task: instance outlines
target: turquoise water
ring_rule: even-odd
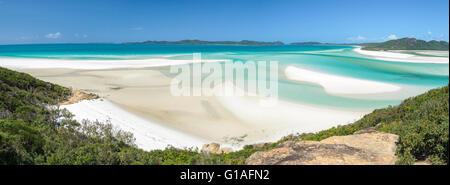
[[[202,59],[227,59],[235,61],[279,61],[279,95],[282,99],[315,105],[360,110],[366,110],[399,104],[404,98],[422,93],[430,89],[449,84],[449,64],[406,63],[376,60],[364,57],[352,51],[355,47],[349,46],[310,46],[306,45],[298,46],[234,46],[206,45],[133,45],[111,44],[38,44],[36,45],[0,45],[0,57],[36,58],[53,59],[90,60],[119,60],[153,58],[162,57],[172,59],[192,59],[192,53],[202,53]],[[385,95],[357,97],[332,95],[325,92],[323,88],[318,85],[287,80],[283,74],[283,70],[288,64],[316,71],[362,79],[389,83],[409,88],[398,92],[399,96]]]

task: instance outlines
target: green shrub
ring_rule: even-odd
[[[203,154],[192,148],[180,149],[170,147],[163,150],[144,151],[134,146],[134,139],[131,133],[115,130],[111,124],[95,122],[78,122],[72,119],[72,115],[65,110],[49,109],[47,105],[53,105],[67,98],[70,94],[70,89],[36,79],[26,74],[0,68],[0,164],[64,164],[68,165],[77,164],[150,165],[158,164],[171,165],[216,164],[244,164],[246,159],[255,152],[269,150],[286,141],[299,139],[312,140],[321,140],[332,136],[347,135],[368,127],[374,127],[378,130],[398,134],[400,138],[397,151],[398,164],[411,164],[418,160],[426,160],[434,164],[448,164],[449,102],[448,86],[430,91],[424,94],[406,100],[398,106],[375,110],[354,123],[336,127],[313,134],[303,134],[298,137],[285,137],[276,142],[256,147],[256,145],[246,145],[244,149],[226,154]]]
[[[399,158],[398,164],[412,164],[417,160],[426,160],[433,164],[448,164],[448,160],[449,116],[449,85],[441,88],[431,90],[424,94],[415,97],[409,98],[397,106],[376,110],[354,123],[342,126],[339,126],[313,134],[299,136],[303,139],[308,140],[321,140],[333,136],[347,135],[359,130],[370,127],[376,127],[377,130],[391,133],[399,135],[399,141],[397,149],[397,155]]]

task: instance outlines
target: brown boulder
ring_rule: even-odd
[[[204,144],[202,147],[201,152],[203,153],[210,154],[208,153],[215,154],[226,154],[231,152],[233,150],[230,148],[220,148],[220,144],[216,143],[211,143],[209,144]]]
[[[252,155],[246,160],[246,164],[255,165],[312,165],[367,165],[371,164],[375,165],[388,164],[395,164],[396,158],[395,153],[398,136],[393,134],[385,133],[372,130],[367,132],[359,132],[359,134],[344,136],[336,136],[328,138],[319,142],[315,141],[288,141],[269,151],[263,152],[257,152]]]

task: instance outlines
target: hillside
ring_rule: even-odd
[[[285,44],[279,41],[271,42],[252,41],[246,40],[238,41],[212,41],[192,40],[182,40],[180,41],[152,41],[136,42],[132,42],[122,43],[125,44],[144,44],[165,45],[246,45],[250,46],[265,45],[283,45]]]
[[[449,160],[448,152],[449,126],[449,86],[431,90],[424,94],[404,100],[400,105],[376,110],[354,123],[336,127],[313,134],[305,134],[295,137],[288,137],[273,149],[266,152],[258,152],[247,159],[247,164],[360,164],[389,164],[391,157],[388,152],[379,152],[384,150],[391,151],[393,143],[397,143],[395,153],[398,159],[395,164],[413,164],[418,161],[434,164],[448,164]],[[306,156],[304,149],[309,151]],[[398,134],[398,140],[394,139]]]
[[[421,161],[426,160],[433,164],[448,164],[449,160],[448,152],[449,126],[449,85],[441,88],[431,90],[428,92],[415,97],[409,98],[403,101],[400,105],[376,110],[352,124],[336,127],[313,134],[304,134],[298,137],[304,140],[310,140],[319,141],[334,136],[338,136],[349,135],[361,130],[373,127],[377,130],[394,134],[399,135],[399,140],[396,153],[399,158],[398,164],[412,164],[417,160]]]
[[[135,146],[133,134],[113,129],[112,125],[107,123],[89,122],[80,123],[72,119],[71,113],[50,106],[62,101],[67,101],[71,95],[70,89],[36,79],[29,75],[2,68],[0,68],[0,164],[67,164],[71,165],[92,164],[111,164],[115,165],[140,164],[244,164],[247,158],[257,152],[271,150],[278,146],[286,145],[288,141],[310,140],[319,141],[335,136],[350,135],[358,131],[373,127],[379,131],[395,134],[399,136],[396,154],[399,159],[397,164],[411,164],[417,160],[426,161],[433,164],[448,164],[449,112],[449,87],[438,88],[421,95],[407,99],[398,106],[376,110],[352,124],[336,127],[313,134],[307,134],[285,137],[274,143],[269,143],[245,146],[242,150],[225,154],[211,154],[201,153],[194,149],[184,149],[168,148],[164,150],[143,151]]]
[[[17,72],[0,67],[0,164],[120,164],[128,164],[133,161],[137,161],[135,156],[129,157],[126,155],[131,155],[134,150],[141,151],[132,147],[132,139],[129,134],[121,132],[113,132],[110,125],[97,123],[90,124],[84,123],[78,123],[71,119],[70,113],[64,111],[49,107],[49,105],[55,105],[59,102],[68,100],[71,93],[70,89],[39,80],[27,74]]]
[[[114,129],[111,124],[95,122],[78,122],[72,119],[72,115],[67,111],[57,109],[56,105],[60,102],[70,101],[72,95],[70,89],[39,80],[27,74],[14,71],[0,67],[0,165],[31,165],[35,164],[54,165],[97,165],[101,164],[120,165],[143,164],[147,165],[158,164],[238,164],[251,154],[246,151],[233,152],[226,155],[207,155],[192,149],[178,149],[169,147],[164,150],[156,150],[148,152],[141,150],[134,145],[134,139],[133,134]]]
[[[436,40],[428,41],[420,40],[413,38],[401,38],[403,39],[391,40],[380,43],[373,43],[361,44],[364,46],[363,49],[368,50],[445,50],[449,51],[449,43],[444,41],[434,41]]]

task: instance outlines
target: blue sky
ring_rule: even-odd
[[[291,0],[167,0],[163,1],[117,0],[0,0],[0,44],[45,43],[123,42],[130,41],[198,39],[203,40],[244,40],[272,41],[279,40],[284,42],[309,41],[344,43],[371,42],[378,42],[394,38],[411,37],[427,40],[449,40],[449,0]]]

